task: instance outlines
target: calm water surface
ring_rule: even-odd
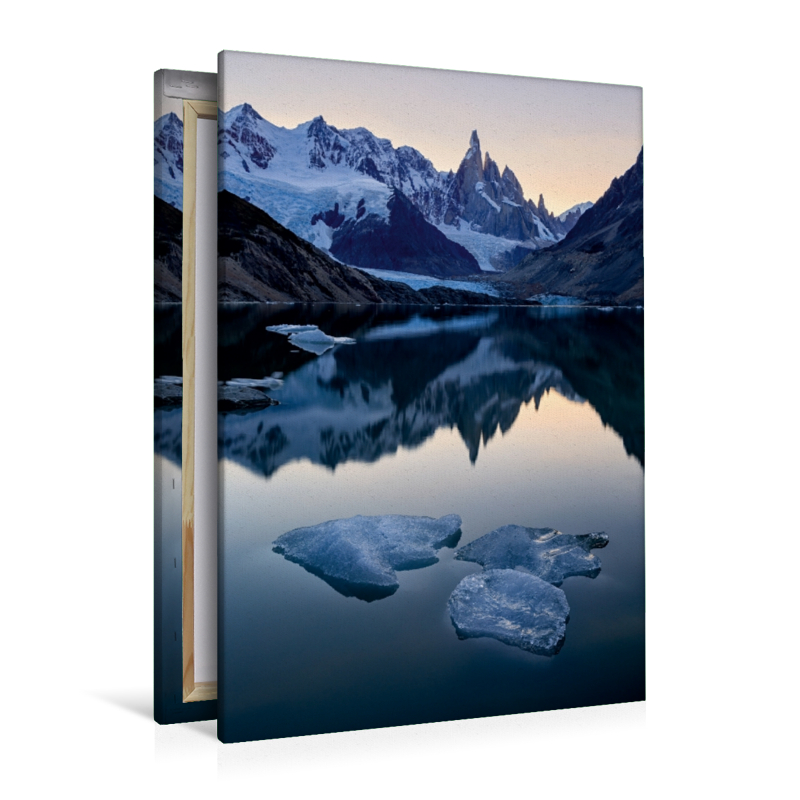
[[[220,308],[220,379],[257,378],[283,372],[284,386],[269,393],[281,404],[253,412],[220,414],[220,736],[225,742],[639,700],[644,698],[643,319],[642,312],[511,308],[473,310],[412,307],[270,305]],[[562,651],[552,658],[537,656],[488,638],[459,640],[447,612],[447,598],[461,579],[482,567],[453,559],[454,550],[444,548],[433,567],[398,573],[400,588],[394,595],[370,603],[340,594],[324,581],[272,551],[273,540],[293,528],[360,514],[443,515],[456,512],[463,520],[460,546],[506,523],[555,528],[574,535],[604,529],[611,542],[599,555],[603,567],[597,579],[571,577],[562,584],[572,611]],[[265,327],[282,323],[314,324],[327,333],[357,340],[314,357]]]

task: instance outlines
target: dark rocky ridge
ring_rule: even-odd
[[[644,295],[643,217],[643,149],[633,166],[622,176],[614,179],[609,188],[593,207],[586,211],[562,241],[547,250],[533,252],[503,276],[503,280],[517,285],[519,293],[523,296],[543,292],[577,296],[596,303],[642,304]]]
[[[182,294],[181,284],[182,278],[182,212],[162,200],[154,195],[154,302],[181,302]]]
[[[219,302],[317,302],[431,304],[451,303],[460,304],[499,305],[504,301],[481,294],[438,287],[417,291],[404,284],[382,280],[340,263],[279,224],[266,213],[244,200],[226,191],[218,193],[218,242]]]
[[[563,219],[558,220],[563,227],[564,234],[568,233],[573,229],[584,212],[577,208],[574,208],[566,213]]]
[[[332,238],[331,253],[349,264],[377,269],[405,272],[447,278],[481,273],[479,263],[465,248],[447,237],[427,221],[419,210],[399,190],[395,190],[388,202],[389,220],[371,214],[360,220],[350,219],[336,229]]]

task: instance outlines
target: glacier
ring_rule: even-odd
[[[520,183],[507,166],[502,175],[487,153],[483,164],[477,132],[473,132],[468,150],[457,172],[439,171],[420,152],[409,146],[394,147],[391,141],[377,136],[365,128],[337,129],[319,116],[292,129],[271,124],[246,102],[219,114],[219,186],[255,205],[297,235],[329,253],[340,220],[357,224],[371,216],[386,220],[389,216],[388,203],[394,190],[401,192],[432,226],[472,254],[483,271],[496,271],[504,255],[517,248],[533,250],[559,242],[566,233],[564,220],[548,212],[540,195],[538,206],[525,198]],[[561,215],[572,220],[580,215],[584,203]],[[480,197],[480,208],[471,207],[469,197]]]
[[[439,223],[437,227],[445,235],[471,252],[484,272],[498,272],[491,260],[518,247],[522,247],[531,250],[539,249],[540,245],[532,240],[518,240],[494,235],[476,230],[466,220],[460,219],[454,224]],[[549,245],[555,243],[558,239],[548,232],[542,239]]]
[[[487,569],[500,569],[523,570],[551,584],[558,586],[568,577],[577,576],[595,578],[601,570],[601,560],[589,551],[607,546],[608,536],[603,532],[595,532],[579,535],[566,534],[552,528],[532,528],[515,525],[505,525],[461,547],[456,554],[455,559],[479,563]]]
[[[466,291],[500,298],[500,293],[495,287],[479,281],[461,281],[452,279],[435,277],[397,271],[392,271],[360,267],[354,267],[361,271],[384,280],[402,283],[416,290],[440,286],[461,291]]]
[[[556,655],[563,645],[570,611],[566,596],[562,590],[535,576],[511,569],[493,569],[464,577],[448,598],[448,608],[453,625],[460,639],[483,637],[493,638],[505,644],[517,647],[537,655],[550,656]]]
[[[422,516],[388,515],[354,517],[327,521],[317,525],[299,528],[283,534],[274,541],[273,550],[322,579],[341,594],[369,602],[392,595],[400,588],[396,572],[429,566],[439,561],[435,552],[445,546],[454,547],[460,537],[461,519],[457,514],[449,514],[438,519]]]

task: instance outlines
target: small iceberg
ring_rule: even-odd
[[[461,518],[455,513],[436,519],[430,517],[397,515],[359,516],[329,521],[313,526],[295,529],[280,536],[274,542],[273,550],[324,580],[339,593],[369,602],[392,595],[399,587],[396,571],[418,569],[438,562],[436,551],[445,546],[454,547],[460,538]]]
[[[450,616],[459,638],[489,637],[538,655],[553,656],[558,653],[564,642],[570,609],[564,591],[533,575],[510,569],[495,569],[467,576],[455,588],[448,601]]]
[[[333,337],[323,332],[315,325],[297,325],[283,324],[285,325],[267,326],[266,330],[279,334],[287,336],[290,342],[296,347],[319,356],[331,349],[338,344],[356,344],[355,340],[348,337]]]
[[[273,376],[265,377],[261,379],[235,378],[225,382],[225,385],[232,386],[241,386],[259,389],[275,390],[281,388],[284,382],[281,378],[282,374],[275,373]]]
[[[456,554],[455,559],[479,563],[487,569],[524,570],[557,587],[568,577],[579,576],[595,578],[601,570],[601,561],[589,550],[605,547],[609,537],[602,531],[575,536],[563,533],[552,528],[531,528],[515,525],[505,525],[460,548]]]

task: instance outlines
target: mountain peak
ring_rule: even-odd
[[[327,130],[331,127],[327,124],[322,115],[318,115],[313,118],[309,124],[306,136],[312,138]]]
[[[261,116],[249,103],[245,102],[240,107],[240,116],[247,118],[256,119],[263,119]]]
[[[481,148],[477,130],[473,130],[470,139],[470,146],[463,159],[459,172],[463,169],[466,164],[473,164],[478,173],[482,173],[483,167],[481,157]]]
[[[178,130],[182,131],[183,127],[182,120],[173,112],[169,112],[169,113],[159,118],[155,123],[155,131],[166,131]]]

